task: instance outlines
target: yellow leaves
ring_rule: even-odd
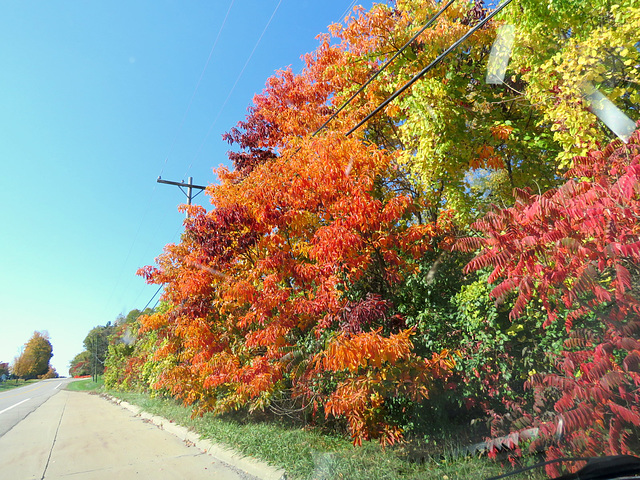
[[[575,155],[592,148],[608,134],[606,127],[587,111],[587,105],[583,100],[583,85],[587,82],[591,82],[614,102],[637,90],[640,73],[635,69],[625,68],[638,63],[638,53],[635,47],[637,40],[637,32],[640,27],[639,10],[634,8],[614,6],[615,18],[600,26],[590,29],[587,25],[581,26],[583,31],[577,31],[563,44],[556,45],[557,52],[551,61],[542,64],[539,68],[526,77],[530,83],[529,90],[532,100],[540,105],[546,120],[551,122],[554,138],[564,150],[559,157],[564,164]],[[547,93],[551,90],[555,93],[552,97]],[[619,102],[618,107],[623,106],[625,102]],[[615,85],[612,92],[606,91]]]
[[[425,360],[429,368],[434,370],[438,372],[440,376],[444,376],[447,372],[452,370],[455,367],[456,363],[454,355],[460,356],[460,351],[452,352],[446,349],[438,353],[433,353],[430,360]]]
[[[149,315],[142,315],[139,319],[141,326],[140,333],[151,331],[158,330],[167,325],[166,316],[160,312]]]
[[[388,116],[393,118],[398,117],[401,112],[400,108],[396,103],[392,103],[386,108],[385,112]]]
[[[306,210],[300,210],[292,215],[293,218],[288,222],[288,226],[293,234],[299,234],[310,228],[312,228],[319,223],[318,221],[318,217],[312,213]]]

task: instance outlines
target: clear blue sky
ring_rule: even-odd
[[[186,199],[177,187],[155,183],[158,176],[178,182],[192,176],[198,185],[216,182],[212,169],[228,162],[221,134],[243,119],[254,94],[261,91],[269,75],[290,65],[296,72],[301,69],[300,56],[316,48],[316,35],[327,30],[328,24],[339,21],[356,2],[349,0],[210,0],[206,1],[137,0],[131,1],[1,2],[0,13],[0,361],[11,362],[35,330],[48,330],[54,350],[53,365],[60,374],[67,375],[69,361],[83,349],[82,340],[93,326],[102,325],[135,308],[143,308],[157,290],[135,275],[137,268],[153,263],[165,244],[179,240],[183,217],[176,207]],[[241,72],[273,13],[273,18],[239,80]],[[197,199],[201,205],[209,205],[204,194]],[[357,1],[368,9],[372,1]]]

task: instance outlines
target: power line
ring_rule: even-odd
[[[146,219],[151,207],[151,202],[155,194],[156,186],[154,185],[151,193],[146,203],[146,207],[141,218],[136,232],[133,240],[130,246],[127,254],[123,262],[121,267],[115,284],[105,304],[104,309],[105,311],[114,297],[119,285],[127,263],[133,251],[135,245],[139,237],[142,230],[142,227]]]
[[[482,27],[503,9],[510,4],[512,0],[505,0],[490,14],[486,17],[443,52],[427,66],[397,90],[377,107],[361,121],[344,135],[349,136],[394,100],[423,76],[440,63],[470,36]],[[319,128],[311,135],[314,136],[327,126],[326,125],[356,97],[385,69],[401,54],[404,49],[405,49],[439,17],[456,0],[451,0],[438,12],[389,60],[348,100]],[[230,97],[234,90],[238,82],[272,20],[282,1],[280,0],[244,66],[207,134],[196,155],[198,154]],[[162,287],[161,285],[144,309],[151,303]]]
[[[173,138],[160,173],[160,177],[164,173],[164,169],[178,137],[181,131],[194,99],[209,64],[210,60],[217,45],[222,32],[225,26],[228,17],[235,0],[232,0],[227,10],[214,42],[199,78],[178,128]]]
[[[201,73],[182,118],[178,128],[169,147],[165,160],[161,168],[160,176],[161,176],[167,163],[172,150],[181,131],[208,66],[215,50],[232,8],[234,4],[235,0],[231,0],[222,23],[220,27]],[[142,229],[143,225],[151,206],[151,201],[155,193],[156,186],[154,185],[151,195],[146,203],[146,207],[134,238],[122,266],[116,283],[105,305],[106,309],[116,293],[117,288],[124,271],[126,264],[130,257]]]
[[[216,124],[223,111],[232,95],[244,72],[251,60],[257,48],[260,43],[278,10],[283,0],[280,0],[276,6],[256,43],[253,48],[243,67],[233,85],[216,116],[192,160],[186,172],[188,172],[207,140],[213,128]]]
[[[345,18],[351,11],[355,4],[357,0],[352,0],[349,5],[345,10],[339,19],[339,22],[342,22]]]
[[[409,40],[386,62],[376,71],[374,75],[370,78],[345,102],[339,107],[339,109],[330,116],[323,125],[318,128],[312,135],[313,138],[321,131],[347,106],[372,82],[412,43],[429,27],[437,20],[442,13],[444,13],[455,0],[451,0],[432,17],[428,21],[413,37]]]
[[[225,16],[218,32],[215,40],[200,76],[197,83],[194,91],[187,108],[185,115],[187,114],[190,108],[196,93],[199,87],[203,77],[206,71],[214,51],[217,45],[222,32],[225,26],[230,12],[235,0],[232,0],[226,12]],[[182,122],[184,124],[184,117]]]
[[[349,136],[363,125],[396,98],[423,76],[429,71],[436,66],[471,35],[476,31],[482,27],[513,0],[506,0],[496,8],[491,14],[486,17],[442,53],[433,61],[384,101],[354,127],[344,135]]]
[[[142,312],[144,312],[161,290],[163,286],[164,285],[160,285],[160,286],[153,296],[148,302],[142,310]],[[157,303],[156,304],[157,306]],[[155,309],[155,306],[154,307]]]

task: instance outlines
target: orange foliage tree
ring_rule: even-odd
[[[432,215],[426,224],[419,213],[426,207],[398,163],[398,153],[355,137],[346,138],[341,130],[368,113],[384,94],[384,84],[374,84],[363,99],[343,111],[323,133],[312,136],[349,90],[365,81],[379,61],[387,32],[400,26],[392,10],[379,5],[366,14],[360,11],[345,28],[333,28],[338,43],[323,35],[317,51],[305,57],[306,67],[299,76],[286,69],[270,79],[263,93],[256,96],[246,119],[224,137],[241,150],[229,153],[236,170],[218,169],[220,184],[207,189],[214,209],[191,207],[180,244],[167,246],[156,267],[146,267],[139,272],[151,283],[165,284],[166,311],[141,318],[142,331],[158,331],[164,340],[154,359],[172,358],[156,384],[196,407],[195,411],[267,408],[304,411],[345,418],[355,443],[374,437],[391,444],[402,436],[402,429],[389,417],[389,400],[403,395],[416,401],[427,396],[431,380],[446,377],[453,363],[446,350],[423,358],[414,353],[411,338],[413,331],[394,310],[393,297],[408,275],[416,272],[419,258],[451,236],[448,216]]]
[[[442,226],[421,224],[412,219],[412,198],[386,190],[379,179],[392,167],[393,154],[339,135],[327,135],[281,152],[280,157],[255,165],[250,173],[220,171],[221,185],[208,188],[215,209],[191,208],[181,244],[168,246],[157,267],[142,271],[149,281],[166,284],[165,299],[171,306],[168,312],[143,319],[145,328],[166,330],[168,342],[156,355],[176,355],[180,362],[164,374],[159,384],[202,410],[222,411],[247,405],[260,409],[285,396],[316,410],[327,399],[326,415],[346,415],[355,441],[375,436],[392,443],[401,432],[384,424],[384,397],[403,394],[416,398],[426,394],[424,378],[444,375],[444,358],[424,359],[412,355],[410,337],[401,317],[392,314],[392,303],[387,300],[409,272],[415,271],[415,262],[431,245],[430,239],[440,233]],[[371,358],[357,366],[341,363],[336,345],[348,344],[351,358]],[[387,378],[376,387],[376,400],[371,400],[371,380],[361,381],[372,371]],[[366,292],[358,298],[348,298],[349,285],[360,284]],[[364,396],[368,399],[356,413],[352,407]],[[377,421],[361,422],[358,415],[367,415]]]

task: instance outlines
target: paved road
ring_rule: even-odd
[[[10,397],[15,401],[31,398],[16,407],[9,401],[3,409],[9,408],[0,417],[28,405],[37,398],[41,405],[0,437],[0,478],[13,480],[128,479],[188,479],[245,480],[252,478],[242,472],[228,466],[152,424],[143,421],[132,413],[95,395],[64,390],[54,382],[41,382],[38,389],[25,388],[18,396]],[[43,404],[41,397],[51,395]]]
[[[0,438],[4,435],[52,396],[60,391],[71,379],[50,379],[18,388],[6,391],[0,393]]]

